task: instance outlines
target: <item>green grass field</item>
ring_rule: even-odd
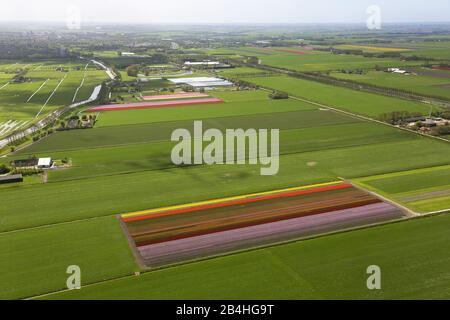
[[[404,55],[415,56],[417,56],[421,58],[430,58],[440,60],[450,60],[450,55],[449,48],[438,48],[434,49],[424,49],[414,50],[407,52],[404,53]]]
[[[236,116],[245,116],[257,114],[266,114],[278,112],[286,112],[300,110],[312,110],[317,108],[309,104],[298,101],[290,100],[281,101],[269,100],[267,92],[257,91],[232,92],[214,93],[218,98],[225,99],[226,103],[207,105],[189,106],[149,109],[140,109],[119,111],[107,112],[102,112],[99,117],[97,127],[103,127],[134,124],[139,124],[180,120],[196,120],[210,118]]]
[[[105,146],[113,146],[137,143],[165,141],[169,140],[173,131],[179,128],[183,128],[192,129],[194,120],[202,120],[203,118],[197,117],[191,120],[169,121],[163,122],[125,125],[102,127],[86,130],[76,130],[60,132],[38,142],[20,151],[19,154],[30,154],[64,150],[69,150],[87,148],[95,148]],[[256,128],[295,129],[346,123],[351,123],[357,121],[353,118],[332,112],[313,110],[306,110],[302,111],[297,111],[255,114],[243,116],[238,116],[211,118],[206,117],[203,121],[204,128],[216,128],[220,129],[233,128]],[[298,104],[293,100],[291,105],[297,108]]]
[[[86,64],[78,63],[77,64],[67,63],[42,62],[38,64],[30,64],[27,68],[28,71],[25,76],[30,81],[22,83],[11,83],[7,84],[7,79],[0,87],[4,87],[0,90],[0,125],[10,122],[16,122],[14,127],[9,130],[0,130],[0,136],[4,135],[14,130],[29,124],[40,119],[47,114],[60,107],[72,104],[74,102],[84,101],[90,97],[95,86],[101,84],[106,79],[106,75],[104,71],[98,70],[92,66],[85,69]],[[11,74],[0,73],[5,79]],[[57,71],[56,68],[64,68],[64,71]]]
[[[410,171],[400,172],[378,176],[356,179],[357,183],[368,189],[375,191],[388,197],[411,208],[417,212],[426,212],[450,209],[450,166],[442,166]]]
[[[383,44],[371,47],[377,49],[381,47],[385,49],[391,50],[396,49],[397,52],[401,52],[402,55],[407,56],[416,56],[422,58],[429,58],[439,60],[450,60],[449,48],[450,50],[450,43],[448,40],[436,39],[432,42],[430,38],[426,41],[415,41],[411,42],[401,41],[397,41],[391,44],[387,45],[383,45]],[[382,50],[385,52],[390,52],[388,51]]]
[[[450,262],[447,251],[449,239],[450,215],[445,215],[394,224],[261,249],[199,262],[144,274],[138,277],[130,277],[44,297],[50,299],[244,299],[448,299],[450,295],[450,274],[447,266]],[[366,270],[369,265],[378,265],[381,269],[382,290],[369,291],[366,286],[367,275]]]
[[[260,59],[262,64],[280,68],[306,72],[315,71],[328,71],[344,69],[348,70],[357,69],[373,69],[377,66],[382,67],[395,67],[413,65],[420,65],[421,61],[402,61],[397,58],[368,58],[358,55],[351,55],[333,54],[329,52],[308,50],[292,47],[294,48],[240,48],[233,50],[234,53],[245,56],[256,56]],[[291,50],[305,53],[303,54],[287,52],[284,50]]]
[[[377,118],[380,114],[396,111],[403,111],[416,112],[424,114],[428,114],[430,110],[430,105],[369,93],[334,86],[286,76],[277,76],[275,77],[269,77],[243,78],[246,80],[262,86],[271,88],[287,92],[294,96],[301,97],[316,102],[354,113]],[[440,107],[434,106],[434,110],[440,110]]]
[[[238,67],[236,68],[220,70],[219,71],[219,75],[226,77],[232,78],[235,77],[244,76],[255,75],[260,76],[268,74],[271,74],[266,71],[254,68],[244,67]]]
[[[341,79],[356,81],[373,85],[404,90],[417,94],[421,94],[442,97],[446,99],[450,99],[450,71],[448,78],[435,77],[419,75],[407,75],[395,74],[378,71],[370,71],[367,73],[362,75],[354,74],[332,73],[331,76]]]
[[[4,202],[3,231],[100,216],[122,213],[229,196],[335,180],[339,177],[353,178],[448,164],[450,150],[446,149],[444,154],[436,155],[432,152],[442,144],[419,137],[410,141],[386,142],[352,147],[328,149],[280,156],[280,170],[277,176],[260,176],[260,166],[233,165],[203,166],[134,172],[126,174],[115,174],[70,181],[57,182],[12,188],[2,189],[2,198]],[[170,159],[165,159],[163,165],[170,164]],[[134,164],[132,160],[130,165],[140,166],[139,162]]]
[[[0,272],[1,298],[22,298],[64,290],[68,276],[65,271],[68,265],[79,265],[82,270],[82,284],[92,284],[82,290],[48,296],[52,298],[167,298],[190,299],[211,297],[211,290],[215,290],[214,298],[282,299],[287,298],[418,298],[422,297],[449,298],[448,258],[445,254],[445,245],[448,241],[449,216],[435,217],[276,246],[134,276],[138,269],[115,214],[304,185],[348,179],[408,206],[413,209],[420,207],[424,211],[444,207],[448,199],[448,170],[450,151],[446,143],[292,99],[271,101],[264,90],[228,91],[217,90],[210,93],[224,100],[224,104],[107,112],[101,113],[96,128],[58,132],[0,160],[0,164],[33,155],[71,160],[72,168],[48,171],[48,179],[38,176],[26,177],[25,182],[1,187],[0,250]],[[204,128],[280,128],[280,172],[274,176],[260,176],[260,165],[202,165],[178,167],[171,162],[170,154],[174,143],[169,141],[172,131],[178,128],[192,129],[194,120],[203,120]],[[227,70],[246,80],[341,109],[373,117],[385,112],[400,110],[428,112],[430,106],[283,76],[259,77],[246,68]],[[77,89],[76,101],[90,96],[89,90],[105,77],[105,72],[74,63],[66,66],[82,68],[70,72],[42,113],[71,102]],[[52,78],[33,98],[29,109],[20,111],[24,118],[31,116],[55,87],[62,72],[56,71],[53,64],[30,67],[30,74],[41,81]],[[381,265],[383,272],[383,291],[370,292],[365,288],[366,268],[372,264]],[[20,116],[16,109],[23,104],[23,95],[11,95],[6,86],[0,93],[0,101],[13,101],[11,115]],[[324,56],[313,64],[337,63]],[[39,82],[33,81],[28,89],[22,91],[32,94]],[[268,51],[262,58],[277,58],[278,53]],[[149,85],[149,94],[155,88]]]
[[[101,147],[89,149],[82,149],[71,151],[64,151],[36,154],[38,156],[50,156],[55,159],[68,158],[72,160],[72,168],[64,170],[49,171],[49,181],[57,181],[81,178],[91,178],[98,175],[107,175],[130,172],[171,168],[173,164],[169,161],[171,150],[175,143],[164,142],[146,143],[113,147]],[[289,154],[311,152],[329,149],[336,149],[388,142],[411,141],[415,138],[404,132],[368,123],[358,123],[339,124],[308,128],[282,130],[280,134],[280,154],[285,155]],[[22,158],[23,154],[15,157]],[[334,134],[339,130],[339,135]]]
[[[228,102],[223,105],[230,114],[238,113],[237,109],[227,109],[227,105],[241,104],[242,111],[255,112],[251,115],[210,118],[215,107],[185,107],[179,111],[197,110],[199,116],[196,120],[204,119],[204,128],[281,128],[280,171],[277,176],[265,177],[259,175],[260,166],[214,166],[174,167],[169,157],[173,144],[169,140],[173,130],[179,128],[192,128],[193,120],[168,121],[151,123],[156,119],[161,121],[173,118],[174,108],[148,110],[126,119],[132,123],[146,120],[150,123],[101,127],[87,130],[75,130],[55,133],[13,156],[19,158],[31,155],[50,156],[56,159],[70,158],[74,167],[49,173],[49,182],[45,184],[34,184],[5,188],[2,192],[6,213],[1,227],[3,231],[127,212],[240,194],[335,180],[340,177],[349,179],[448,164],[450,150],[444,147],[444,143],[378,124],[366,122],[333,111],[321,110],[311,105],[293,100],[279,101],[269,101],[261,91],[221,92],[217,94]],[[256,105],[272,104],[267,111],[284,106],[301,109],[299,111],[260,113]],[[9,157],[0,160],[4,163],[10,161]],[[122,112],[110,112],[114,115]]]
[[[89,221],[77,222],[67,224],[55,225],[37,229],[0,234],[0,254],[2,258],[0,264],[0,285],[2,289],[0,293],[0,299],[10,299],[25,298],[36,295],[65,289],[67,276],[66,271],[69,265],[78,265],[81,269],[81,275],[83,283],[88,284],[131,274],[139,268],[135,265],[131,251],[117,221],[113,216]]]

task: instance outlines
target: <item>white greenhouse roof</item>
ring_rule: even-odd
[[[38,162],[38,166],[51,166],[52,159],[50,158],[39,158]]]
[[[224,86],[231,86],[232,84],[231,82],[219,78],[211,77],[191,77],[189,78],[177,78],[169,79],[172,83],[179,84],[186,84],[190,85],[194,87],[203,87]]]

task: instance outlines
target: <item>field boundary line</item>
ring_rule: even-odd
[[[164,166],[166,167],[142,169],[131,171],[122,171],[110,173],[106,173],[93,175],[88,175],[76,177],[69,178],[60,180],[49,181],[49,183],[61,183],[71,181],[91,179],[124,175],[144,173],[155,171],[160,171],[173,169],[173,166]],[[70,149],[59,151],[42,151],[35,153],[23,153],[22,155],[27,155],[49,153],[57,153],[74,151],[91,150],[98,150],[106,148],[119,148],[127,145],[128,144],[120,144],[118,145],[105,146],[99,147],[95,147],[83,149],[78,148],[76,149]],[[300,154],[306,154],[311,153],[318,152],[318,150],[310,150],[302,152],[294,152],[280,153],[280,157],[287,157]],[[357,145],[353,145],[345,146],[334,148],[334,150],[343,149],[364,147],[366,145],[361,144]],[[369,177],[373,177],[373,174],[368,176],[360,176],[352,179],[359,182]],[[170,141],[159,140],[151,143],[170,143]],[[419,167],[409,170],[422,170],[430,167]],[[399,171],[393,171],[389,172],[383,173],[379,175],[390,174],[394,174]],[[129,145],[136,145],[147,144],[150,142],[144,142],[140,143],[134,143]],[[377,142],[370,145],[378,145],[385,144],[386,142]],[[31,145],[31,144],[18,149],[16,152],[20,151]],[[35,143],[43,141],[50,136],[46,136]],[[203,164],[201,165],[193,165],[190,167],[199,167],[205,165]],[[396,142],[388,142],[389,143],[400,143],[405,141],[398,141]]]
[[[45,80],[39,88],[28,98],[27,103],[39,92],[42,88],[50,79],[46,79],[48,80]]]
[[[13,229],[2,231],[0,231],[0,235],[16,233],[24,231],[39,229],[60,225],[63,225],[73,223],[88,221],[110,217],[123,215],[119,213],[109,213],[107,214],[90,217],[75,219],[73,220],[50,223],[22,228]],[[329,184],[329,185],[334,184],[342,183],[344,181],[338,180],[337,181],[318,184],[316,186],[324,185]],[[316,185],[310,185],[312,186],[294,187],[294,189],[299,188],[310,188]],[[260,193],[274,193],[274,191],[264,191]],[[26,185],[22,187],[31,187],[34,185]],[[218,201],[218,199],[212,199],[211,201]],[[245,195],[234,196],[237,197],[242,197]],[[60,183],[60,181],[56,181],[55,183]],[[285,188],[288,190],[293,188]],[[132,214],[140,211],[132,212]],[[180,205],[174,205],[175,207]],[[182,206],[187,205],[186,203]],[[153,210],[158,210],[156,209],[150,209]],[[144,211],[149,211],[147,210],[141,210]],[[254,193],[257,194],[259,193]]]
[[[406,213],[407,213],[409,217],[416,217],[421,215],[422,214],[416,212],[400,203],[397,202],[373,190],[369,188],[366,188],[364,184],[360,184],[354,183],[352,181],[352,184],[355,188],[359,189],[376,197],[387,203],[400,208]]]
[[[67,75],[67,73],[60,81],[48,98],[42,107],[36,115],[35,118],[39,118],[38,117],[46,106],[58,89],[64,80],[66,79]]]
[[[302,241],[306,241],[325,237],[335,235],[379,227],[382,227],[388,225],[412,221],[419,219],[424,219],[432,217],[431,215],[422,215],[418,216],[402,218],[355,227],[348,228],[310,236],[303,237],[295,239],[283,241],[268,245],[264,245],[225,253],[207,257],[195,259],[151,269],[147,267],[143,269],[139,276],[131,274],[119,277],[94,282],[83,286],[81,290],[84,288],[110,283],[126,279],[144,276],[153,273],[178,267],[185,265],[197,263],[218,258],[222,258],[233,255],[276,247]],[[24,298],[24,300],[32,300],[70,291],[69,289],[65,289]],[[441,212],[440,214],[445,214],[445,212]]]
[[[446,208],[448,209],[444,209],[436,211],[429,212],[421,214],[420,216],[425,217],[433,216],[436,215],[445,214],[449,212],[450,212],[450,208]]]
[[[84,71],[83,78],[80,84],[77,88],[74,94],[72,101],[72,103],[74,103],[76,99],[78,93],[81,88],[82,88],[85,81],[86,76],[86,72],[88,65],[89,67],[90,62],[88,62],[85,66]]]
[[[100,285],[106,283],[118,281],[130,278],[138,277],[137,275],[133,274],[130,274],[132,273],[121,276],[115,277],[108,279],[98,281],[82,285],[81,289],[93,286]],[[45,293],[38,295],[21,298],[18,300],[33,300],[38,299],[57,294],[67,292],[72,290],[70,289],[63,289],[55,291]],[[145,271],[142,273],[146,273],[149,271]]]
[[[132,146],[144,144],[163,143],[169,143],[174,142],[169,139],[165,140],[153,140],[138,142],[123,143],[110,145],[103,145],[88,147],[79,147],[68,149],[44,150],[36,152],[24,153],[21,155],[26,155],[40,153],[58,153],[78,151],[91,150],[110,148],[117,148],[127,146]],[[317,126],[311,127],[307,127],[287,129],[280,129],[280,131],[287,131],[300,130],[333,126],[342,126],[356,124],[362,124],[359,122],[350,122],[352,123],[329,124],[325,124]],[[44,139],[40,139],[40,140],[16,150],[16,153],[32,145],[36,145]],[[356,144],[352,145],[345,146],[333,148],[336,149],[355,147],[364,146],[364,144]],[[375,145],[376,144],[387,143],[385,142],[376,142],[371,144]],[[318,150],[309,150],[303,152],[313,152]],[[293,154],[298,152],[283,153],[285,154]],[[107,127],[101,127],[98,129],[105,128]]]
[[[74,103],[76,99],[77,95],[79,91],[82,87],[84,83],[85,79],[86,78],[83,78],[80,84],[75,91],[72,101],[72,103]]]
[[[434,139],[442,141],[450,144],[450,140],[445,139],[440,137],[428,135],[405,128],[397,126],[378,120],[365,116],[357,114],[347,111],[326,105],[293,95],[289,93],[289,97],[293,99],[312,104],[318,106],[322,108],[326,108],[337,112],[345,114],[349,116],[373,122],[401,130],[415,134],[420,136]],[[261,87],[261,89],[267,92],[271,92],[275,89],[268,89],[268,87]]]
[[[319,187],[326,186],[343,183],[340,179],[335,181],[329,182],[288,188],[275,190],[256,193],[242,195],[238,196],[222,198],[199,202],[180,205],[159,208],[147,210],[138,211],[134,212],[121,214],[121,218],[128,218],[148,214],[159,212],[172,210],[189,208],[199,206],[231,201],[244,199],[254,197],[262,196],[272,194],[288,192]]]
[[[40,225],[29,227],[10,230],[0,232],[0,236],[17,233],[47,228],[55,226],[71,224],[71,223],[86,222],[99,219],[110,217],[114,216],[114,214],[108,214],[106,215],[102,215],[93,217],[77,219],[68,221],[52,223]]]
[[[424,173],[441,170],[450,169],[450,164],[446,165],[443,165],[421,168],[409,170],[399,171],[391,173],[387,173],[383,174],[358,178],[356,179],[361,180],[364,182],[381,179],[387,178],[391,178],[404,176],[416,173]]]
[[[146,267],[145,263],[142,256],[138,253],[138,249],[135,242],[133,240],[131,235],[126,226],[125,222],[121,219],[120,215],[116,215],[115,219],[116,218],[118,222],[126,240],[128,243],[130,249],[131,249],[133,257],[134,257],[135,261],[141,270],[145,269]]]
[[[304,112],[319,111],[316,109],[295,109],[297,110],[277,111],[257,113],[253,113],[237,115],[228,115],[218,116],[203,118],[203,122],[211,119],[234,118],[262,116],[263,115],[278,114],[295,113],[300,112]],[[191,119],[174,120],[166,121],[162,120],[160,121],[140,123],[120,124],[116,125],[98,126],[97,129],[106,128],[116,127],[137,126],[159,124],[171,123],[184,121],[188,122],[193,121],[198,119],[196,117]],[[88,107],[80,112],[84,112]],[[237,103],[235,102],[228,102],[231,103]],[[263,91],[269,91],[268,89]],[[142,110],[144,109],[139,109]]]

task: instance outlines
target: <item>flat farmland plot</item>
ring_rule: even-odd
[[[214,299],[448,299],[450,296],[448,244],[450,240],[450,215],[439,216],[388,225],[256,250],[147,273],[139,277],[131,277],[112,282],[108,282],[68,292],[54,294],[45,298],[55,299],[209,299],[214,291]],[[383,290],[367,290],[366,283],[367,278],[366,269],[376,261],[384,271]]]
[[[83,84],[77,93],[76,98],[74,102],[80,102],[89,99],[92,93],[94,88],[101,83],[109,78],[104,71],[95,69],[87,68],[84,79]]]
[[[67,63],[63,64],[55,64],[51,62],[43,62],[39,64],[29,64],[25,65],[28,70],[26,76],[31,81],[23,83],[8,83],[8,77],[14,74],[1,74],[6,81],[0,85],[0,136],[3,136],[13,131],[22,128],[43,117],[57,108],[71,104],[71,103],[85,100],[90,97],[95,86],[99,84],[105,79],[106,75],[104,72],[96,69],[85,68],[81,65]],[[64,68],[65,71],[60,71],[56,68]],[[17,63],[14,68],[21,65]]]
[[[119,111],[139,109],[144,109],[161,108],[181,106],[188,106],[208,104],[212,104],[223,103],[223,100],[216,98],[199,98],[195,99],[182,99],[170,100],[147,102],[140,102],[120,104],[112,104],[96,106],[85,110],[85,112],[102,112]]]
[[[356,81],[373,85],[404,90],[417,94],[423,94],[450,99],[450,72],[440,71],[435,74],[443,74],[447,73],[448,77],[431,76],[435,70],[428,69],[417,69],[418,74],[407,75],[387,73],[388,72],[374,71],[370,71],[367,73],[362,75],[352,74],[336,73],[330,74],[334,77],[341,79]],[[419,74],[422,72],[427,72],[429,76]],[[414,72],[417,70],[413,69],[411,70]]]
[[[44,81],[37,80],[36,82],[17,84],[10,84],[0,91],[0,111],[1,113],[0,118],[15,119],[28,119],[36,115],[41,105],[46,101],[43,99],[30,100],[27,104],[27,101],[39,88],[44,82]]]
[[[347,50],[347,49],[354,50],[361,50],[365,52],[376,53],[397,52],[406,52],[410,51],[410,49],[391,47],[373,46],[367,45],[340,45],[335,47],[338,49],[342,49]]]
[[[2,72],[0,72],[0,88],[2,87],[10,80],[14,77],[14,74]]]
[[[200,166],[182,167],[96,177],[78,180],[57,182],[2,190],[2,198],[4,202],[4,209],[2,229],[7,230],[105,215],[116,214],[227,196],[332,181],[342,177],[346,179],[449,164],[450,150],[443,148],[439,155],[435,154],[435,150],[441,148],[446,142],[433,141],[423,137],[418,137],[411,141],[386,142],[375,144],[332,149],[285,155],[280,157],[280,170],[277,176],[260,176],[260,166],[234,165]],[[77,201],[73,201],[73,194],[77,194]],[[65,214],[60,214],[63,207]]]
[[[0,111],[2,115],[13,119],[33,119],[34,117],[42,115],[54,109],[54,106],[62,106],[68,101],[68,97],[60,96],[59,91],[63,86],[65,80],[61,82],[67,74],[55,71],[31,71],[27,73],[27,77],[31,78],[31,82],[16,84],[11,84],[4,88],[0,93],[0,99],[3,103],[0,107]],[[68,91],[65,88],[63,95],[67,95]]]
[[[77,265],[81,268],[82,280],[83,285],[131,274],[138,269],[117,221],[113,216],[92,221],[78,222],[62,225],[50,226],[38,229],[0,234],[0,253],[2,257],[0,264],[0,285],[2,289],[0,293],[0,299],[12,299],[25,298],[36,295],[66,289],[66,282],[68,275],[65,270],[71,265]]]
[[[193,126],[193,120],[181,120],[179,121],[163,122],[95,128],[90,130],[76,130],[60,132],[51,136],[20,151],[20,153],[38,153],[62,150],[70,150],[84,148],[90,148],[148,142],[167,141],[175,129],[184,128],[192,130]],[[303,111],[296,111],[273,113],[269,113],[240,116],[209,118],[204,119],[203,124],[204,128],[213,128],[222,129],[231,128],[280,129],[285,130],[289,129],[308,128],[337,124],[341,124],[359,122],[356,119],[332,112],[327,112],[316,110],[305,110]],[[195,120],[200,120],[203,118],[198,118]]]
[[[245,78],[245,80],[263,86],[287,92],[294,96],[297,96],[340,109],[372,117],[377,117],[382,114],[397,111],[403,111],[416,112],[424,114],[428,114],[430,110],[430,105],[426,104],[369,93],[354,90],[315,82],[286,76],[276,76],[278,77],[258,78]],[[434,106],[434,110],[441,110],[439,106]]]
[[[308,72],[313,71],[327,71],[345,69],[372,69],[376,66],[385,67],[395,67],[411,65],[419,65],[421,62],[414,61],[412,62],[402,61],[396,58],[369,58],[358,55],[333,54],[329,52],[307,50],[300,48],[272,48],[268,49],[245,48],[237,49],[236,53],[249,56],[256,56],[261,59],[261,63],[266,65],[298,71]]]
[[[416,56],[423,58],[428,58],[445,60],[449,60],[450,58],[450,52],[449,48],[433,48],[427,49],[423,48],[425,49],[414,50],[407,52],[403,53],[405,54],[403,55]]]
[[[301,185],[305,185],[336,180],[330,173],[317,170],[305,166],[302,170],[298,170],[298,158],[286,156],[280,160],[282,169],[278,175],[269,177],[260,176],[260,166],[232,165],[210,166],[197,166],[163,170],[145,171],[84,179],[25,186],[17,188],[9,188],[1,190],[1,195],[4,202],[0,231],[13,230],[55,223],[142,210],[160,207],[229,196]]]
[[[416,170],[400,172],[372,177],[357,179],[358,183],[367,188],[373,190],[409,207],[420,213],[450,209],[450,166],[442,166]]]
[[[236,67],[238,68],[234,68],[226,70],[220,71],[220,75],[226,77],[231,77],[229,78],[244,76],[255,76],[255,75],[259,76],[267,74],[271,74],[269,72],[262,70],[254,68],[244,67]]]
[[[279,101],[270,100],[266,98],[265,100],[253,100],[233,102],[211,105],[200,105],[196,106],[174,107],[163,109],[158,108],[154,109],[144,109],[120,111],[100,113],[96,127],[105,127],[136,124],[141,124],[180,120],[197,120],[220,117],[236,116],[247,116],[259,114],[281,113],[287,112],[318,109],[314,106],[300,101],[289,100]],[[220,95],[226,98],[228,95]]]
[[[55,170],[48,173],[49,181],[58,181],[72,179],[91,178],[95,176],[149,170],[165,169],[175,167],[170,159],[172,147],[176,144],[168,141],[164,142],[143,143],[113,147],[104,147],[66,151],[56,151],[38,154],[29,154],[43,157],[50,156],[54,159],[60,159],[67,158],[71,159],[72,167],[64,170]],[[355,123],[332,125],[321,127],[284,130],[280,132],[280,155],[310,152],[328,149],[335,149],[388,142],[403,141],[410,141],[416,138],[405,132],[369,123]],[[20,155],[15,157],[23,159],[24,155]]]
[[[313,234],[324,233],[361,225],[403,218],[401,210],[361,190],[354,188],[351,184],[337,182],[248,195],[200,203],[122,215],[121,219],[126,227],[127,233],[134,243],[135,250],[147,267],[156,267],[231,252],[242,249],[295,239]]]

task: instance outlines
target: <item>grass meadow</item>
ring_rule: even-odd
[[[87,284],[131,274],[140,268],[135,265],[131,251],[115,217],[107,217],[99,219],[44,227],[36,229],[0,234],[0,254],[2,258],[0,265],[0,285],[2,289],[0,293],[0,299],[18,299],[65,289],[68,275],[66,271],[69,265],[78,265],[82,270],[82,283]]]
[[[374,69],[376,66],[381,67],[394,67],[419,65],[424,62],[418,61],[403,61],[398,58],[372,58],[356,55],[333,54],[326,51],[307,50],[300,47],[298,48],[238,48],[232,51],[236,54],[246,56],[255,56],[259,58],[262,64],[270,66],[304,72],[321,71],[331,71],[344,69],[348,70],[357,69]],[[294,51],[298,52],[289,52],[289,50]]]
[[[404,111],[428,114],[430,110],[430,105],[422,103],[358,91],[346,88],[329,85],[286,76],[278,76],[274,77],[269,77],[243,78],[260,86],[268,87],[290,93],[291,95],[303,98],[332,107],[367,116],[377,118],[382,114],[397,111]],[[437,106],[433,106],[434,110],[440,110],[441,108]]]
[[[35,155],[71,160],[72,168],[48,172],[48,181],[11,185],[1,189],[0,252],[2,256],[0,282],[2,298],[20,298],[62,290],[65,286],[67,266],[73,264],[81,266],[83,284],[106,282],[49,298],[203,298],[215,290],[216,298],[396,298],[449,297],[446,268],[449,259],[441,257],[448,239],[449,216],[413,221],[266,248],[135,276],[138,267],[114,215],[135,211],[344,179],[359,179],[447,165],[450,153],[446,143],[354,117],[292,99],[281,101],[268,100],[266,91],[216,92],[212,94],[223,99],[223,104],[100,113],[98,125],[93,129],[58,132],[6,158],[0,158],[0,163]],[[281,128],[280,171],[276,176],[260,176],[260,165],[203,165],[176,167],[171,163],[170,154],[173,144],[169,139],[175,128],[192,128],[193,120],[204,120],[204,128]],[[395,110],[429,111],[426,105],[333,87],[282,76],[246,78],[254,82],[342,109],[371,116]],[[385,272],[384,291],[368,292],[365,286],[367,265],[378,263]],[[61,86],[61,95],[55,94],[54,107],[70,98],[63,94],[66,89],[72,93],[80,85],[83,70],[67,76],[67,87]],[[441,191],[446,176],[435,173],[437,185],[425,185],[427,192],[436,187]],[[401,192],[408,181],[393,182]],[[37,72],[50,73],[55,71],[38,68]],[[410,273],[417,275],[411,287]],[[131,275],[121,280],[108,280]],[[372,186],[383,189],[386,184]],[[416,180],[426,182],[426,177]]]
[[[448,284],[449,272],[447,267],[450,262],[447,252],[447,245],[450,240],[448,229],[450,225],[450,215],[421,219],[319,238],[240,253],[144,274],[139,277],[130,277],[116,281],[99,284],[77,290],[58,293],[44,298],[51,299],[209,299],[214,291],[214,299],[447,299],[450,295]],[[367,267],[374,264],[380,266],[382,273],[382,289],[369,291],[366,286]]]
[[[356,74],[332,73],[331,76],[341,79],[356,81],[373,85],[404,90],[417,94],[431,95],[432,96],[441,97],[445,99],[450,99],[450,71],[448,78],[435,77],[431,76],[426,76],[418,74],[409,75],[395,74],[378,71],[370,71],[365,74],[360,75]]]
[[[28,64],[27,71],[25,77],[30,79],[30,82],[18,83],[10,83],[6,86],[7,79],[3,80],[5,83],[0,85],[0,87],[6,84],[0,91],[0,124],[9,121],[17,121],[30,123],[40,119],[57,108],[88,99],[92,93],[94,87],[100,84],[106,79],[106,75],[104,71],[98,70],[92,66],[85,69],[86,64],[73,64],[69,63],[61,64],[57,64],[53,62],[45,62],[37,64]],[[7,78],[12,75],[5,73],[5,67],[3,67],[3,74],[0,70],[0,77]],[[19,67],[14,65],[10,66],[11,70]],[[57,68],[63,68],[65,71],[58,71]]]
[[[392,199],[409,207],[419,213],[443,210],[450,208],[450,167],[448,165],[394,173],[359,179],[355,180],[364,187],[384,195]]]

